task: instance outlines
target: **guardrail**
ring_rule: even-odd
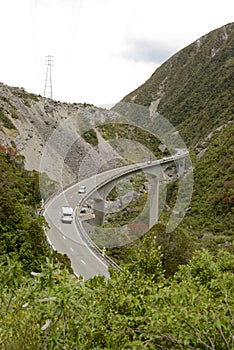
[[[87,234],[81,222],[75,212],[75,220],[80,233],[81,234],[84,241],[88,244],[89,248],[91,248],[94,253],[99,255],[102,259],[104,261],[109,265],[110,265],[117,270],[122,271],[121,267],[113,261],[110,257],[105,254],[103,254],[103,252],[90,238]]]
[[[86,233],[86,232],[83,226],[76,215],[75,216],[75,220],[83,239],[88,245],[90,249],[109,265],[110,265],[114,268],[119,271],[122,271],[121,267],[117,264],[108,256],[103,254],[102,250],[94,243]],[[72,184],[67,186],[63,189],[60,189],[55,192],[49,197],[46,200],[43,205],[44,208],[47,203],[55,197],[60,194],[64,191],[64,189],[67,189],[70,187],[75,185],[75,183]],[[48,244],[51,246],[54,251],[54,248],[51,242],[47,239]],[[43,217],[45,213],[46,212],[43,212]],[[44,231],[46,231],[46,228],[44,228]]]
[[[188,152],[184,152],[184,154],[181,154],[154,161],[155,162],[144,164],[142,164],[136,167],[132,166],[133,167],[124,171],[120,174],[114,175],[100,182],[95,188],[88,192],[86,194],[82,199],[80,203],[81,206],[86,201],[91,197],[93,193],[94,193],[106,184],[122,176],[135,171],[142,170],[142,168],[145,168],[153,166],[160,165],[161,163],[172,162],[176,160],[177,159],[179,159],[183,158],[188,155]],[[75,216],[76,223],[83,238],[92,250],[102,258],[106,262],[115,268],[120,271],[122,271],[122,270],[119,265],[116,264],[111,258],[106,255],[103,255],[103,253],[101,249],[93,242],[86,232],[81,222],[76,214],[77,210],[76,209]]]
[[[188,152],[184,152],[184,154],[176,154],[176,155],[161,159],[153,161],[150,164],[148,163],[145,164],[145,162],[136,166],[135,165],[135,164],[122,167],[118,168],[122,170],[123,170],[123,168],[131,166],[132,168],[126,170],[121,173],[122,174],[113,175],[109,178],[104,180],[98,184],[95,188],[90,191],[87,192],[84,196],[81,201],[81,204],[87,200],[94,193],[106,184],[113,180],[115,180],[129,173],[136,171],[136,172],[145,168],[154,166],[159,165],[162,163],[166,163],[173,162],[176,160],[183,158],[188,155]]]
[[[113,175],[109,178],[102,181],[93,189],[86,194],[81,200],[81,204],[87,200],[94,193],[99,189],[109,182],[117,179],[124,175],[149,167],[159,165],[162,163],[171,162],[175,161],[175,160],[183,158],[188,155],[188,152],[184,152],[183,154],[176,154],[172,156],[162,159],[153,161],[149,164],[150,163],[144,164],[140,164],[137,166],[132,165],[132,167],[127,169],[120,174]],[[76,214],[77,212],[77,206],[75,212],[75,221],[81,235],[83,239],[92,251],[96,254],[105,262],[110,265],[118,271],[122,271],[121,267],[113,261],[110,257],[103,253],[103,252],[91,239],[86,232],[81,222]],[[60,189],[52,194],[49,198],[46,199],[44,206],[53,198],[61,193],[66,189],[70,187],[75,185],[75,183],[71,184],[73,185],[69,185],[62,189]],[[124,168],[123,166],[119,169]]]

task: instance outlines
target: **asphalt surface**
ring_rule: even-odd
[[[112,180],[124,174],[129,174],[137,169],[149,168],[162,163],[170,162],[177,159],[183,158],[188,153],[179,151],[176,155],[151,162],[147,162],[139,164],[134,164],[107,171],[100,174],[98,174],[72,186],[50,199],[45,205],[45,210],[44,215],[49,225],[49,228],[46,232],[47,238],[52,247],[59,252],[66,255],[70,258],[72,267],[76,275],[83,276],[84,279],[88,279],[98,275],[109,277],[108,267],[104,260],[94,252],[91,246],[83,237],[83,236],[76,226],[76,221],[74,217],[72,223],[62,223],[61,219],[62,215],[62,207],[67,204],[75,209],[78,203],[83,197],[87,198],[98,188]],[[77,192],[81,184],[86,185],[87,191],[84,195]]]
[[[49,225],[50,229],[46,232],[48,240],[54,249],[63,254],[65,254],[70,258],[72,267],[76,275],[83,276],[85,280],[91,278],[97,275],[102,275],[109,277],[108,267],[101,258],[98,257],[83,239],[76,226],[74,217],[72,223],[62,223],[61,219],[62,215],[62,206],[69,205],[75,208],[76,205],[81,196],[78,192],[78,186],[70,188],[52,199],[45,208],[45,218]]]

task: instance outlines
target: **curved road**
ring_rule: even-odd
[[[75,208],[78,202],[83,198],[81,194],[78,193],[78,188],[81,183],[77,183],[51,199],[45,204],[45,210],[44,215],[50,227],[46,232],[47,238],[52,247],[59,252],[66,255],[70,258],[73,270],[76,275],[83,276],[84,279],[88,279],[97,275],[103,275],[109,278],[108,266],[104,259],[96,254],[95,253],[90,245],[84,239],[77,227],[74,218],[71,224],[62,223],[61,220],[62,213],[61,209],[65,204]],[[186,151],[180,151],[175,155],[158,160],[125,166],[98,174],[87,179],[81,182],[88,188],[84,198],[88,198],[93,193],[95,189],[122,175],[130,173],[139,169],[149,168],[159,164],[171,162],[175,160],[183,159],[189,153]]]

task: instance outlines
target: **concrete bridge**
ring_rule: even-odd
[[[99,182],[94,180],[95,186],[90,188],[82,200],[81,205],[88,200],[92,200],[92,206],[95,217],[94,222],[95,226],[102,226],[105,218],[105,206],[106,198],[111,191],[117,184],[118,182],[127,177],[142,171],[147,175],[149,184],[149,211],[148,216],[149,220],[148,225],[149,229],[155,225],[158,221],[159,213],[159,203],[160,183],[165,177],[165,170],[173,164],[176,168],[177,177],[179,178],[185,171],[185,161],[188,151],[179,151],[177,154],[157,160],[122,167],[106,172],[107,176],[103,180]]]
[[[187,151],[179,151],[175,155],[158,160],[138,164],[134,164],[107,171],[93,176],[81,182],[71,186],[65,190],[52,197],[45,205],[45,210],[44,214],[50,227],[46,232],[48,241],[54,250],[66,255],[70,258],[75,274],[80,275],[87,279],[97,275],[103,275],[109,278],[108,265],[113,263],[108,257],[104,256],[98,246],[91,240],[84,227],[82,219],[77,215],[71,224],[65,224],[61,222],[61,209],[63,205],[68,205],[77,208],[78,200],[82,206],[88,200],[93,199],[93,208],[95,212],[95,224],[99,225],[103,223],[105,216],[105,200],[107,195],[120,179],[143,170],[149,177],[149,190],[150,194],[149,217],[149,227],[152,227],[158,220],[158,208],[159,198],[160,180],[163,176],[165,171],[171,164],[175,165],[178,176],[182,175],[186,167],[186,163]],[[78,194],[78,189],[81,184],[86,186],[87,192],[83,195]]]

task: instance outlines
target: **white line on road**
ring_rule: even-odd
[[[73,253],[74,251],[74,250],[71,246],[70,249]]]
[[[66,238],[67,237],[63,236],[63,239],[66,240]]]
[[[81,262],[84,264],[87,264],[82,260],[81,258]]]

